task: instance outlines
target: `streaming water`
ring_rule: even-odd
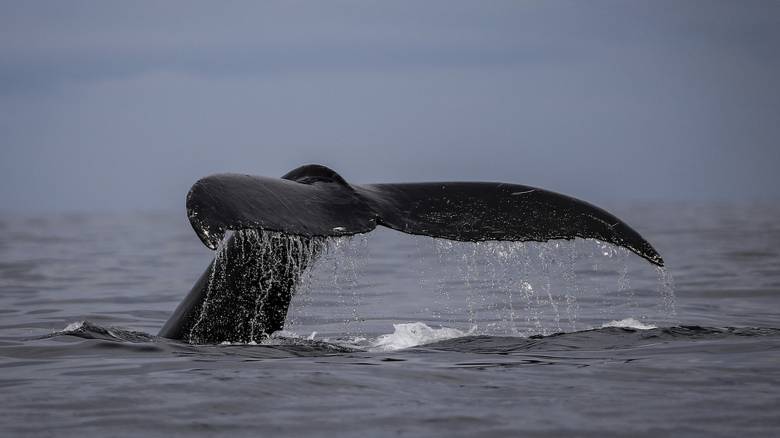
[[[409,263],[398,265],[397,275],[406,285],[413,280],[420,286],[404,291],[394,291],[395,296],[404,295],[425,310],[417,320],[435,326],[444,326],[475,334],[498,336],[547,334],[591,328],[615,319],[635,318],[639,321],[671,322],[675,320],[674,297],[670,274],[661,268],[656,278],[650,275],[655,270],[631,254],[594,240],[554,242],[458,242],[423,237],[393,235],[396,240],[415,240],[415,251],[408,256]],[[382,249],[383,245],[372,241],[387,239],[386,231],[373,234],[326,240],[326,255],[315,262],[309,278],[294,297],[286,325],[288,332],[317,332],[324,336],[337,336],[339,332],[362,339],[383,330],[374,324],[376,308],[368,307],[361,309],[362,294],[367,291],[360,279],[372,277],[367,260],[382,258],[372,248]],[[309,309],[328,299],[334,289],[338,306],[331,311],[343,320],[344,326],[331,331],[318,325]],[[580,301],[590,303],[598,299],[600,315],[580,315]],[[644,273],[638,281],[642,289],[631,288],[630,268]],[[599,281],[582,281],[587,275],[594,275]],[[606,257],[593,265],[593,258]],[[429,295],[428,288],[438,292]]]
[[[307,241],[271,233],[248,231],[237,233],[238,252],[204,249],[180,214],[71,215],[0,218],[0,436],[187,436],[203,434],[302,436],[562,436],[775,436],[780,430],[780,390],[780,229],[777,205],[649,205],[612,209],[644,234],[666,259],[668,269],[657,269],[631,253],[594,241],[460,243],[406,235],[381,228],[367,235],[324,241]],[[247,321],[239,336],[222,345],[195,345],[154,336],[216,254],[211,290],[194,336],[232,328],[230,321]],[[280,287],[284,272],[301,273],[283,331],[264,339],[258,331],[264,309],[275,297],[255,292]],[[233,267],[240,266],[245,284],[236,304],[214,293]]]
[[[287,309],[284,305],[309,266],[322,251],[326,239],[291,236],[276,232],[248,229],[232,233],[223,240],[217,249],[205,292],[205,298],[196,321],[187,337],[190,343],[207,343],[211,341],[238,342],[256,342],[269,335],[266,329],[274,317],[283,319]]]

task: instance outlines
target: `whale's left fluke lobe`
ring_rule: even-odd
[[[326,237],[366,233],[381,225],[407,233],[461,241],[544,241],[557,239],[594,238],[629,249],[655,265],[663,266],[663,259],[649,243],[623,221],[604,210],[578,199],[533,187],[513,184],[484,182],[440,182],[359,185],[349,184],[333,170],[317,165],[306,165],[293,170],[280,179],[236,174],[219,174],[206,177],[195,183],[187,196],[187,212],[191,224],[205,246],[216,249],[229,230],[237,231],[220,248],[214,260],[160,331],[160,336],[200,343],[251,342],[282,329],[289,304],[302,271],[312,264],[320,253]]]
[[[186,206],[191,225],[206,246],[215,250],[227,230],[260,229],[304,236],[330,236],[363,233],[373,230],[376,225],[374,214],[365,201],[352,190],[351,186],[331,178],[321,177],[315,180],[311,175],[300,176],[300,181],[238,174],[217,174],[203,178],[194,184],[187,196]]]

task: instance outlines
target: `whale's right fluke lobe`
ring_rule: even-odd
[[[353,187],[367,199],[378,213],[378,223],[405,233],[424,235],[460,241],[546,241],[558,239],[592,238],[627,248],[654,264],[663,267],[663,260],[656,250],[638,233],[617,217],[598,207],[572,197],[529,186],[501,183],[471,182],[433,182],[427,183],[379,184]]]

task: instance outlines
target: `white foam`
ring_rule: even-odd
[[[85,323],[85,321],[77,321],[79,322],[74,322],[67,325],[62,331],[63,332],[73,332],[78,330],[84,327]]]
[[[302,336],[295,332],[290,330],[289,330],[284,329],[273,332],[268,339],[278,338],[293,339],[302,339]]]
[[[648,324],[643,323],[633,318],[628,318],[620,320],[615,320],[602,324],[601,328],[613,327],[626,328],[631,328],[641,330],[648,330],[657,328],[656,326]]]
[[[439,341],[466,336],[472,333],[473,329],[467,332],[452,328],[443,327],[439,328],[433,328],[421,322],[413,322],[415,323],[393,324],[394,332],[390,334],[381,335],[370,344],[369,351],[393,351]]]
[[[228,346],[239,346],[254,345],[258,345],[257,341],[251,340],[253,341],[245,342],[239,342],[223,341],[219,343],[219,345]]]

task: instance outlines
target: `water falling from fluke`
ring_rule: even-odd
[[[257,342],[283,327],[290,301],[304,272],[322,251],[325,245],[325,238],[299,236],[253,229],[235,231],[220,243],[212,263],[177,311],[184,321],[180,326],[171,328],[181,331],[180,337],[191,343],[246,343]]]

